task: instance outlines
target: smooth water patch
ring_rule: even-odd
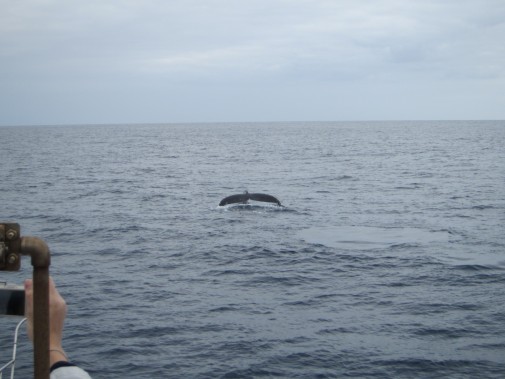
[[[355,249],[359,250],[382,249],[398,245],[414,245],[427,244],[435,242],[447,242],[449,238],[449,233],[445,231],[432,231],[415,228],[389,228],[358,226],[342,226],[338,227],[314,227],[302,230],[298,235],[308,243],[343,249]]]

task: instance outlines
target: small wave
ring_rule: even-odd
[[[154,200],[167,198],[169,196],[166,194],[161,193],[159,194],[146,195],[142,197],[142,201],[145,202],[153,201]]]
[[[233,306],[219,306],[221,307],[214,308],[209,310],[210,313],[215,313],[232,312],[238,311],[241,309]]]
[[[348,175],[340,175],[342,176],[338,176],[334,179],[339,180],[348,180],[355,179],[352,176]]]
[[[273,369],[269,369],[257,367],[251,367],[251,368],[232,370],[225,373],[221,376],[222,373],[213,371],[209,373],[203,377],[220,377],[223,379],[258,378],[263,378],[284,377],[284,373],[282,370],[271,368]]]
[[[316,279],[307,278],[299,275],[294,275],[290,277],[269,275],[270,276],[257,276],[249,280],[244,281],[240,284],[247,287],[251,286],[256,287],[266,286],[268,287],[274,285],[277,287],[283,286],[286,287],[291,287],[298,286],[304,283],[308,282],[312,282]]]
[[[355,329],[357,328],[351,328],[340,327],[336,328],[327,328],[319,330],[316,334],[321,335],[329,335],[348,334],[353,334],[359,332]]]
[[[228,269],[226,270],[213,270],[206,273],[206,275],[211,276],[215,276],[219,277],[220,276],[235,275],[239,276],[250,275],[254,273],[256,271],[246,269],[236,270]]]
[[[315,300],[316,299],[309,299],[311,300],[306,300],[292,301],[281,304],[283,305],[281,306],[298,307],[296,308],[305,307],[313,307],[317,306],[320,302]]]
[[[475,205],[477,206],[472,206],[471,209],[479,210],[494,209],[495,207],[491,205]]]
[[[492,351],[501,350],[505,350],[505,342],[499,342],[495,343],[489,343],[475,344],[468,347],[468,348],[473,350],[476,349],[481,349],[479,348],[494,350]]]
[[[477,311],[482,309],[482,306],[474,304],[466,303],[449,304],[443,303],[428,303],[426,304],[415,304],[410,306],[406,306],[404,309],[407,313],[411,314],[420,315],[427,315],[444,314],[448,312],[455,311]]]
[[[387,285],[387,286],[392,287],[408,287],[414,285],[409,283],[403,282],[393,282],[388,284]]]
[[[471,330],[456,328],[449,328],[445,329],[445,328],[440,329],[436,328],[423,328],[416,330],[413,334],[420,336],[424,336],[435,337],[441,339],[452,339],[466,337],[470,335],[475,335],[475,332]]]
[[[395,187],[395,189],[399,189],[412,190],[422,188],[422,184],[420,183],[415,182],[407,185],[399,186]]]
[[[503,365],[493,363],[488,361],[470,360],[435,360],[425,359],[407,358],[405,359],[379,360],[374,362],[375,365],[385,367],[389,373],[391,377],[419,377],[419,373],[423,373],[422,377],[434,377],[438,378],[447,377],[479,377],[478,372],[494,373],[498,376],[491,376],[498,378],[503,372]]]
[[[464,264],[460,265],[455,265],[455,268],[459,270],[468,271],[484,271],[493,270],[497,268],[495,267],[485,265],[473,264]]]

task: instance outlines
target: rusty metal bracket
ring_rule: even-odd
[[[20,224],[12,223],[0,223],[0,271],[18,271],[21,266],[21,255],[31,256],[31,263],[33,267],[33,295],[34,323],[33,327],[34,335],[34,375],[35,379],[49,379],[49,278],[50,252],[46,243],[38,237],[20,237]]]

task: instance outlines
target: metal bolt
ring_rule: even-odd
[[[17,256],[14,254],[10,254],[8,257],[8,263],[11,264],[15,264],[17,260]]]
[[[11,229],[7,231],[6,236],[8,240],[11,240],[16,238],[17,236],[17,232],[15,230]]]

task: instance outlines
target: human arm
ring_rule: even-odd
[[[51,378],[60,378],[71,379],[90,378],[87,373],[70,363],[66,354],[62,346],[62,342],[64,323],[67,311],[67,304],[57,290],[52,278],[49,278],[49,334],[50,366],[52,371]],[[33,341],[33,281],[28,278],[25,282],[25,314],[27,318],[27,329],[28,337]]]

